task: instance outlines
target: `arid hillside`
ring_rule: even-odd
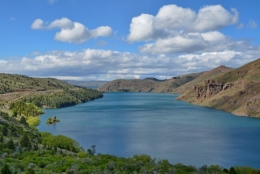
[[[230,112],[237,115],[244,116],[249,116],[260,117],[260,58],[243,66],[212,78],[205,80],[203,84],[196,84],[189,90],[185,93],[178,98],[193,104],[215,108]]]

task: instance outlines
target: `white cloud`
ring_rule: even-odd
[[[227,49],[232,50],[237,50],[241,49],[246,50],[249,46],[251,44],[246,41],[241,40],[239,41],[235,41],[221,33],[217,31],[209,31],[211,32],[199,33],[181,33],[178,35],[167,38],[159,39],[158,38],[155,42],[146,44],[140,47],[139,50],[143,53],[161,54],[164,53],[188,53],[220,51]]]
[[[149,40],[153,37],[153,32],[154,34],[153,28],[154,16],[146,14],[143,14],[141,15],[132,19],[132,23],[130,25],[130,33],[128,37],[128,41],[132,42],[142,40],[144,41]]]
[[[34,29],[43,29],[44,27],[43,26],[43,22],[44,24],[43,20],[39,19],[37,19],[32,23],[31,28]]]
[[[101,50],[87,49],[79,52],[57,51],[53,51],[48,53],[35,55],[33,58],[23,57],[22,60],[16,60],[0,61],[0,72],[22,74],[44,77],[56,77],[62,79],[70,79],[93,80],[111,80],[119,78],[144,78],[149,77],[162,78],[175,76],[195,72],[200,72],[211,69],[223,64],[228,66],[237,67],[255,59],[259,57],[260,53],[260,47],[252,47],[250,50],[244,51],[225,50],[219,51],[214,51],[194,54],[194,53],[180,55],[170,56],[163,54],[155,55],[151,56],[134,54],[127,52],[121,52],[109,50]]]
[[[102,37],[106,37],[111,35],[112,33],[112,29],[108,26],[101,26],[95,29],[91,30],[87,28],[82,24],[77,22],[73,22],[67,18],[63,18],[55,20],[48,25],[44,25],[44,21],[40,19],[37,19],[32,23],[31,28],[34,29],[47,29],[58,28],[62,29],[58,32],[57,32],[54,38],[55,40],[65,42],[83,43],[92,38]]]
[[[158,13],[155,17],[154,27],[157,29],[161,30],[165,29],[169,30],[184,29],[189,28],[192,22],[193,23],[196,19],[196,13],[189,8],[185,8],[179,7],[175,5],[166,5],[161,8]]]
[[[62,19],[53,20],[55,21],[51,22],[49,26],[46,27],[49,28],[49,29],[57,27],[65,30],[70,30],[74,28],[74,23],[70,20],[67,18],[60,18]]]
[[[235,41],[221,33],[218,30],[227,26],[235,24],[239,25],[238,13],[236,9],[227,10],[220,5],[204,6],[197,12],[189,8],[184,8],[174,5],[166,5],[159,9],[158,13],[154,16],[149,14],[142,14],[139,16],[133,18],[130,27],[130,32],[127,38],[128,42],[133,42],[144,41],[149,42],[138,49],[143,53],[159,54],[163,53],[167,54],[192,53],[207,51],[219,51],[222,49],[228,49],[235,44]]]
[[[92,30],[91,31],[92,37],[96,38],[101,36],[106,37],[111,35],[112,33],[112,29],[108,26],[102,26],[100,27],[96,28],[98,29]]]
[[[248,26],[251,28],[257,28],[257,23],[251,19],[250,19],[248,23]]]
[[[140,46],[140,51],[144,53],[151,53],[158,54],[163,53],[182,52],[190,52],[203,49],[206,46],[205,43],[200,35],[194,34],[188,34],[186,35],[179,35],[174,37],[163,39],[159,39],[154,43],[147,44],[141,47]]]
[[[229,12],[220,5],[215,5],[202,7],[197,13],[189,8],[184,8],[174,5],[167,5],[162,7],[159,11],[156,16],[148,14],[142,14],[139,16],[133,18],[130,27],[130,33],[127,39],[131,42],[142,41],[146,41],[155,39],[160,38],[170,37],[174,36],[180,32],[190,32],[192,33],[197,32],[203,32],[214,31],[220,29],[229,25],[238,24],[238,13],[236,9],[232,9]]]
[[[215,5],[213,6],[206,6],[200,9],[198,13],[197,17],[193,24],[190,26],[190,30],[200,32],[217,30],[229,25],[236,24],[238,21],[238,13],[236,9],[231,9],[231,13],[225,9],[220,5]]]

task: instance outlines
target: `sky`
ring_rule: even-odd
[[[60,79],[92,81],[97,80],[112,80],[120,78],[131,79],[141,79],[149,77],[154,77],[160,79],[165,79],[185,74],[210,70],[218,66],[223,65],[236,68],[256,59],[260,58],[260,1],[254,0],[250,1],[202,0],[191,1],[187,0],[163,0],[157,1],[145,0],[139,1],[127,0],[20,0],[0,0],[0,73],[21,74],[36,77],[52,77]]]

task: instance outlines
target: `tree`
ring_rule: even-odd
[[[38,143],[34,144],[33,150],[37,151],[38,149],[38,144],[36,144]]]
[[[6,163],[3,168],[1,170],[1,174],[12,174],[11,170],[10,170],[8,165]]]
[[[19,115],[22,115],[22,113],[25,107],[25,103],[20,101],[18,101],[17,104],[17,108]]]
[[[28,124],[24,116],[22,116],[19,122],[25,125],[29,125]]]
[[[90,150],[89,148],[87,151],[88,154],[95,155],[96,151],[96,145],[92,145]]]
[[[3,135],[1,135],[0,138],[0,142],[3,142],[4,140]]]
[[[5,136],[7,136],[8,132],[7,126],[4,126],[2,130],[2,134]]]
[[[12,116],[15,117],[17,117],[18,113],[17,111],[14,111]]]
[[[3,150],[4,146],[4,144],[2,143],[0,143],[0,150]]]
[[[7,142],[6,147],[9,149],[15,150],[15,146],[13,140],[11,139]]]
[[[230,174],[237,174],[237,173],[234,168],[235,167],[231,167],[229,171]]]
[[[31,168],[29,168],[26,173],[27,174],[35,174],[34,170]]]
[[[23,134],[23,136],[20,141],[21,146],[24,147],[30,147],[30,140],[26,132]]]

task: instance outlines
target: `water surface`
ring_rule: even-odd
[[[181,162],[186,165],[194,165],[199,167],[205,164],[217,164],[227,168],[231,166],[240,165],[260,168],[260,119],[245,117],[238,117],[226,112],[221,111],[214,109],[196,106],[181,101],[175,100],[178,95],[155,93],[106,93],[103,98],[93,101],[71,107],[56,109],[46,109],[45,114],[41,116],[41,124],[37,127],[41,131],[47,131],[56,135],[60,134],[68,136],[79,142],[81,146],[86,149],[95,144],[98,153],[106,153],[125,157],[129,157],[135,154],[147,154],[158,159],[167,159],[173,164]],[[55,115],[61,122],[54,125],[46,125],[45,123],[48,118]]]

